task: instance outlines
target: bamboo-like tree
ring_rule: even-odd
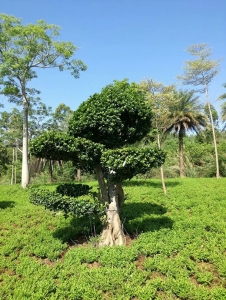
[[[211,53],[211,49],[205,44],[194,44],[186,48],[190,55],[197,57],[196,59],[189,61],[185,61],[184,68],[184,74],[176,77],[182,81],[184,85],[191,85],[196,87],[196,91],[200,93],[205,93],[206,97],[206,101],[208,108],[211,121],[213,140],[215,150],[216,168],[216,178],[220,178],[219,167],[218,154],[216,138],[212,113],[210,101],[209,96],[209,86],[212,80],[219,72],[220,60],[214,60],[210,59]]]
[[[202,108],[201,104],[199,104],[198,100],[198,96],[194,96],[194,91],[176,91],[175,89],[174,94],[175,102],[168,106],[168,112],[165,116],[165,124],[164,133],[175,132],[178,134],[179,154],[179,161],[180,177],[185,177],[186,175],[184,164],[183,147],[183,139],[187,131],[192,131],[198,133],[202,128],[206,126],[206,120],[205,116],[201,112]]]

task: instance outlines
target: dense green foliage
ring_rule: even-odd
[[[76,137],[80,136],[88,139],[96,143],[104,144],[108,148],[113,148],[122,147],[128,144],[132,144],[142,139],[150,130],[152,115],[151,110],[143,103],[145,102],[144,95],[141,91],[139,91],[135,83],[130,84],[126,79],[122,81],[114,81],[114,83],[103,88],[100,94],[95,94],[88,99],[87,101],[83,102],[75,112],[69,123],[69,134]]]
[[[82,104],[74,113],[72,118],[69,123],[68,134],[53,132],[44,133],[31,142],[30,149],[31,153],[37,157],[59,160],[71,160],[77,167],[87,171],[93,171],[99,164],[105,171],[106,178],[119,182],[126,179],[131,178],[139,173],[144,173],[152,167],[157,167],[164,163],[165,158],[165,154],[161,151],[157,149],[136,149],[131,148],[122,149],[122,147],[138,142],[150,131],[152,115],[150,107],[145,103],[144,92],[140,91],[135,83],[129,84],[127,80],[121,81],[114,81],[114,83],[103,88],[100,94],[95,94]],[[115,175],[115,176],[110,175],[112,167]],[[109,151],[105,149],[113,149],[115,151]],[[129,163],[125,163],[127,158]],[[139,156],[139,164],[137,159]]]
[[[41,135],[34,140],[30,144],[30,152],[37,157],[59,160],[71,160],[78,165],[82,165],[84,169],[93,169],[93,165],[94,166],[99,163],[102,150],[104,149],[103,145],[96,143],[81,137],[75,138],[66,134],[62,133],[52,132],[46,132]]]
[[[138,174],[144,174],[150,170],[150,169],[160,167],[164,163],[165,159],[165,153],[159,149],[147,148],[124,148],[122,149],[110,150],[106,151],[102,154],[101,161],[102,165],[106,168],[107,174],[109,180],[115,182],[122,182],[123,180],[130,179]]]
[[[56,189],[56,192],[59,193],[64,196],[68,196],[75,197],[75,198],[80,196],[88,194],[91,189],[91,188],[89,185],[83,184],[65,183],[63,184],[59,184]]]
[[[7,169],[7,165],[9,162],[9,155],[8,155],[6,147],[4,147],[4,146],[0,144],[0,176],[4,175]]]
[[[164,300],[169,299],[222,300],[226,298],[226,258],[225,254],[226,244],[226,204],[224,196],[226,192],[226,182],[224,178],[219,180],[213,179],[166,179],[168,198],[163,195],[160,180],[132,180],[125,183],[125,191],[127,198],[122,212],[123,226],[133,239],[129,239],[126,247],[110,247],[96,248],[96,238],[91,238],[89,243],[81,240],[80,236],[89,235],[91,230],[94,235],[94,223],[96,232],[100,232],[98,224],[91,220],[69,216],[66,220],[61,214],[55,214],[39,206],[35,206],[29,202],[29,190],[23,190],[18,186],[1,186],[0,202],[1,246],[0,277],[1,281],[0,298],[4,300],[33,299],[69,300],[82,299],[86,300],[95,299],[133,299],[148,300],[153,299]],[[51,185],[38,187],[54,191],[57,186]]]
[[[80,218],[86,217],[90,217],[95,218],[96,216],[103,217],[104,213],[104,208],[93,194],[88,197],[82,197],[79,199],[75,197],[64,196],[60,193],[55,192],[42,189],[32,189],[29,198],[31,202],[36,205],[41,205],[48,209],[56,212],[61,211],[64,213],[64,216],[68,216],[70,214],[76,216]],[[82,192],[80,187],[79,187],[82,195],[87,194],[87,190]]]

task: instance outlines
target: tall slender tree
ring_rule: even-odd
[[[175,102],[168,106],[168,112],[165,116],[165,123],[166,125],[164,130],[164,134],[175,131],[178,135],[179,155],[179,161],[180,177],[185,177],[186,175],[184,163],[183,148],[183,139],[185,134],[188,130],[193,131],[197,133],[206,125],[206,120],[205,116],[201,112],[202,107],[198,102],[198,96],[194,96],[194,91],[187,92],[189,91],[176,91],[175,89],[174,94]]]
[[[61,71],[66,69],[71,71],[71,73],[75,78],[79,78],[79,71],[83,71],[87,68],[81,60],[71,59],[78,48],[70,42],[59,42],[58,38],[60,31],[59,26],[47,24],[44,20],[37,21],[37,24],[22,25],[21,20],[12,16],[0,13],[0,83],[3,87],[1,93],[8,97],[10,102],[13,102],[23,107],[23,147],[22,170],[22,187],[26,188],[29,182],[28,147],[28,113],[30,104],[36,100],[34,96],[40,92],[30,87],[29,83],[32,79],[37,78],[37,74],[35,70],[38,68],[44,69],[51,68],[57,68]]]
[[[216,170],[216,178],[220,178],[219,167],[218,154],[216,138],[212,113],[210,101],[209,96],[209,86],[212,80],[219,72],[220,60],[214,60],[210,59],[211,53],[211,49],[206,46],[208,45],[204,44],[194,44],[186,48],[190,55],[197,57],[195,60],[185,61],[183,68],[185,73],[176,77],[181,80],[182,80],[183,84],[187,85],[191,85],[196,87],[196,91],[201,93],[205,93],[206,97],[206,101],[208,108],[211,121],[213,140],[215,150]]]
[[[224,102],[221,106],[221,118],[224,124],[223,129],[224,131],[226,128],[226,102]],[[226,100],[226,93],[222,94],[219,98],[221,100]],[[222,85],[224,86],[222,87],[225,87],[226,89],[226,83]]]
[[[141,81],[139,85],[141,90],[145,91],[145,96],[149,105],[150,105],[152,110],[154,114],[153,121],[153,127],[156,131],[156,137],[158,148],[161,149],[161,143],[164,125],[165,120],[164,117],[168,112],[168,108],[170,101],[174,101],[175,104],[175,98],[172,97],[175,87],[174,85],[166,86],[161,83],[154,80],[155,79],[150,79],[146,79]],[[164,173],[163,166],[160,166],[160,171],[163,190],[166,196],[167,192],[164,177]]]
[[[59,131],[63,132],[67,132],[68,127],[68,123],[73,114],[73,111],[70,109],[71,108],[63,103],[60,103],[57,107],[52,115],[51,127],[51,130]]]

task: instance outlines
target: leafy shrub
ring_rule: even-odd
[[[65,184],[61,184],[57,186],[56,191],[58,193],[64,196],[66,196],[75,197],[75,198],[83,195],[87,195],[90,190],[92,189],[90,186],[82,184],[66,183]]]
[[[55,211],[63,211],[65,215],[71,214],[78,217],[92,216],[94,217],[97,215],[101,217],[104,215],[104,207],[94,196],[94,195],[90,197],[86,200],[80,199],[79,200],[73,197],[64,196],[56,192],[51,192],[46,190],[36,189],[32,189],[30,193],[30,202],[36,205],[41,205],[50,210]]]

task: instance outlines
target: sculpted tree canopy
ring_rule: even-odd
[[[81,136],[104,145],[108,148],[116,148],[135,143],[137,141],[141,140],[149,131],[151,126],[152,112],[148,107],[144,105],[144,93],[140,92],[134,82],[130,84],[125,80],[121,81],[116,81],[102,89],[101,94],[95,94],[82,104],[74,113],[73,117],[69,123],[69,134],[75,136],[73,137]]]
[[[151,168],[161,166],[164,162],[165,158],[165,154],[161,149],[141,148],[136,148],[133,144],[143,138],[150,130],[151,126],[152,114],[150,108],[145,102],[144,93],[139,90],[135,83],[129,84],[127,80],[116,81],[102,89],[101,93],[92,95],[88,100],[81,104],[77,111],[75,111],[72,118],[69,123],[69,127],[68,134],[64,135],[55,133],[48,133],[39,137],[31,143],[31,151],[35,156],[72,160],[77,167],[95,170],[101,192],[101,196],[100,201],[106,205],[106,220],[100,240],[100,245],[123,245],[125,241],[120,219],[120,211],[124,202],[124,195],[122,185],[122,181],[131,178],[137,174],[144,173]]]
[[[37,90],[30,87],[29,83],[32,79],[37,78],[37,74],[35,70],[39,68],[43,69],[56,68],[61,71],[66,70],[70,70],[72,75],[76,78],[80,77],[78,72],[86,70],[85,64],[80,60],[73,59],[73,55],[78,48],[70,42],[60,42],[58,39],[60,33],[60,29],[57,25],[47,24],[44,20],[37,21],[37,24],[32,24],[22,25],[21,20],[12,16],[4,14],[0,14],[0,84],[2,87],[1,93],[8,97],[9,101],[14,103],[23,107],[23,150],[22,173],[22,187],[26,187],[29,182],[28,151],[28,112],[30,104],[36,101],[35,95],[40,94]]]

